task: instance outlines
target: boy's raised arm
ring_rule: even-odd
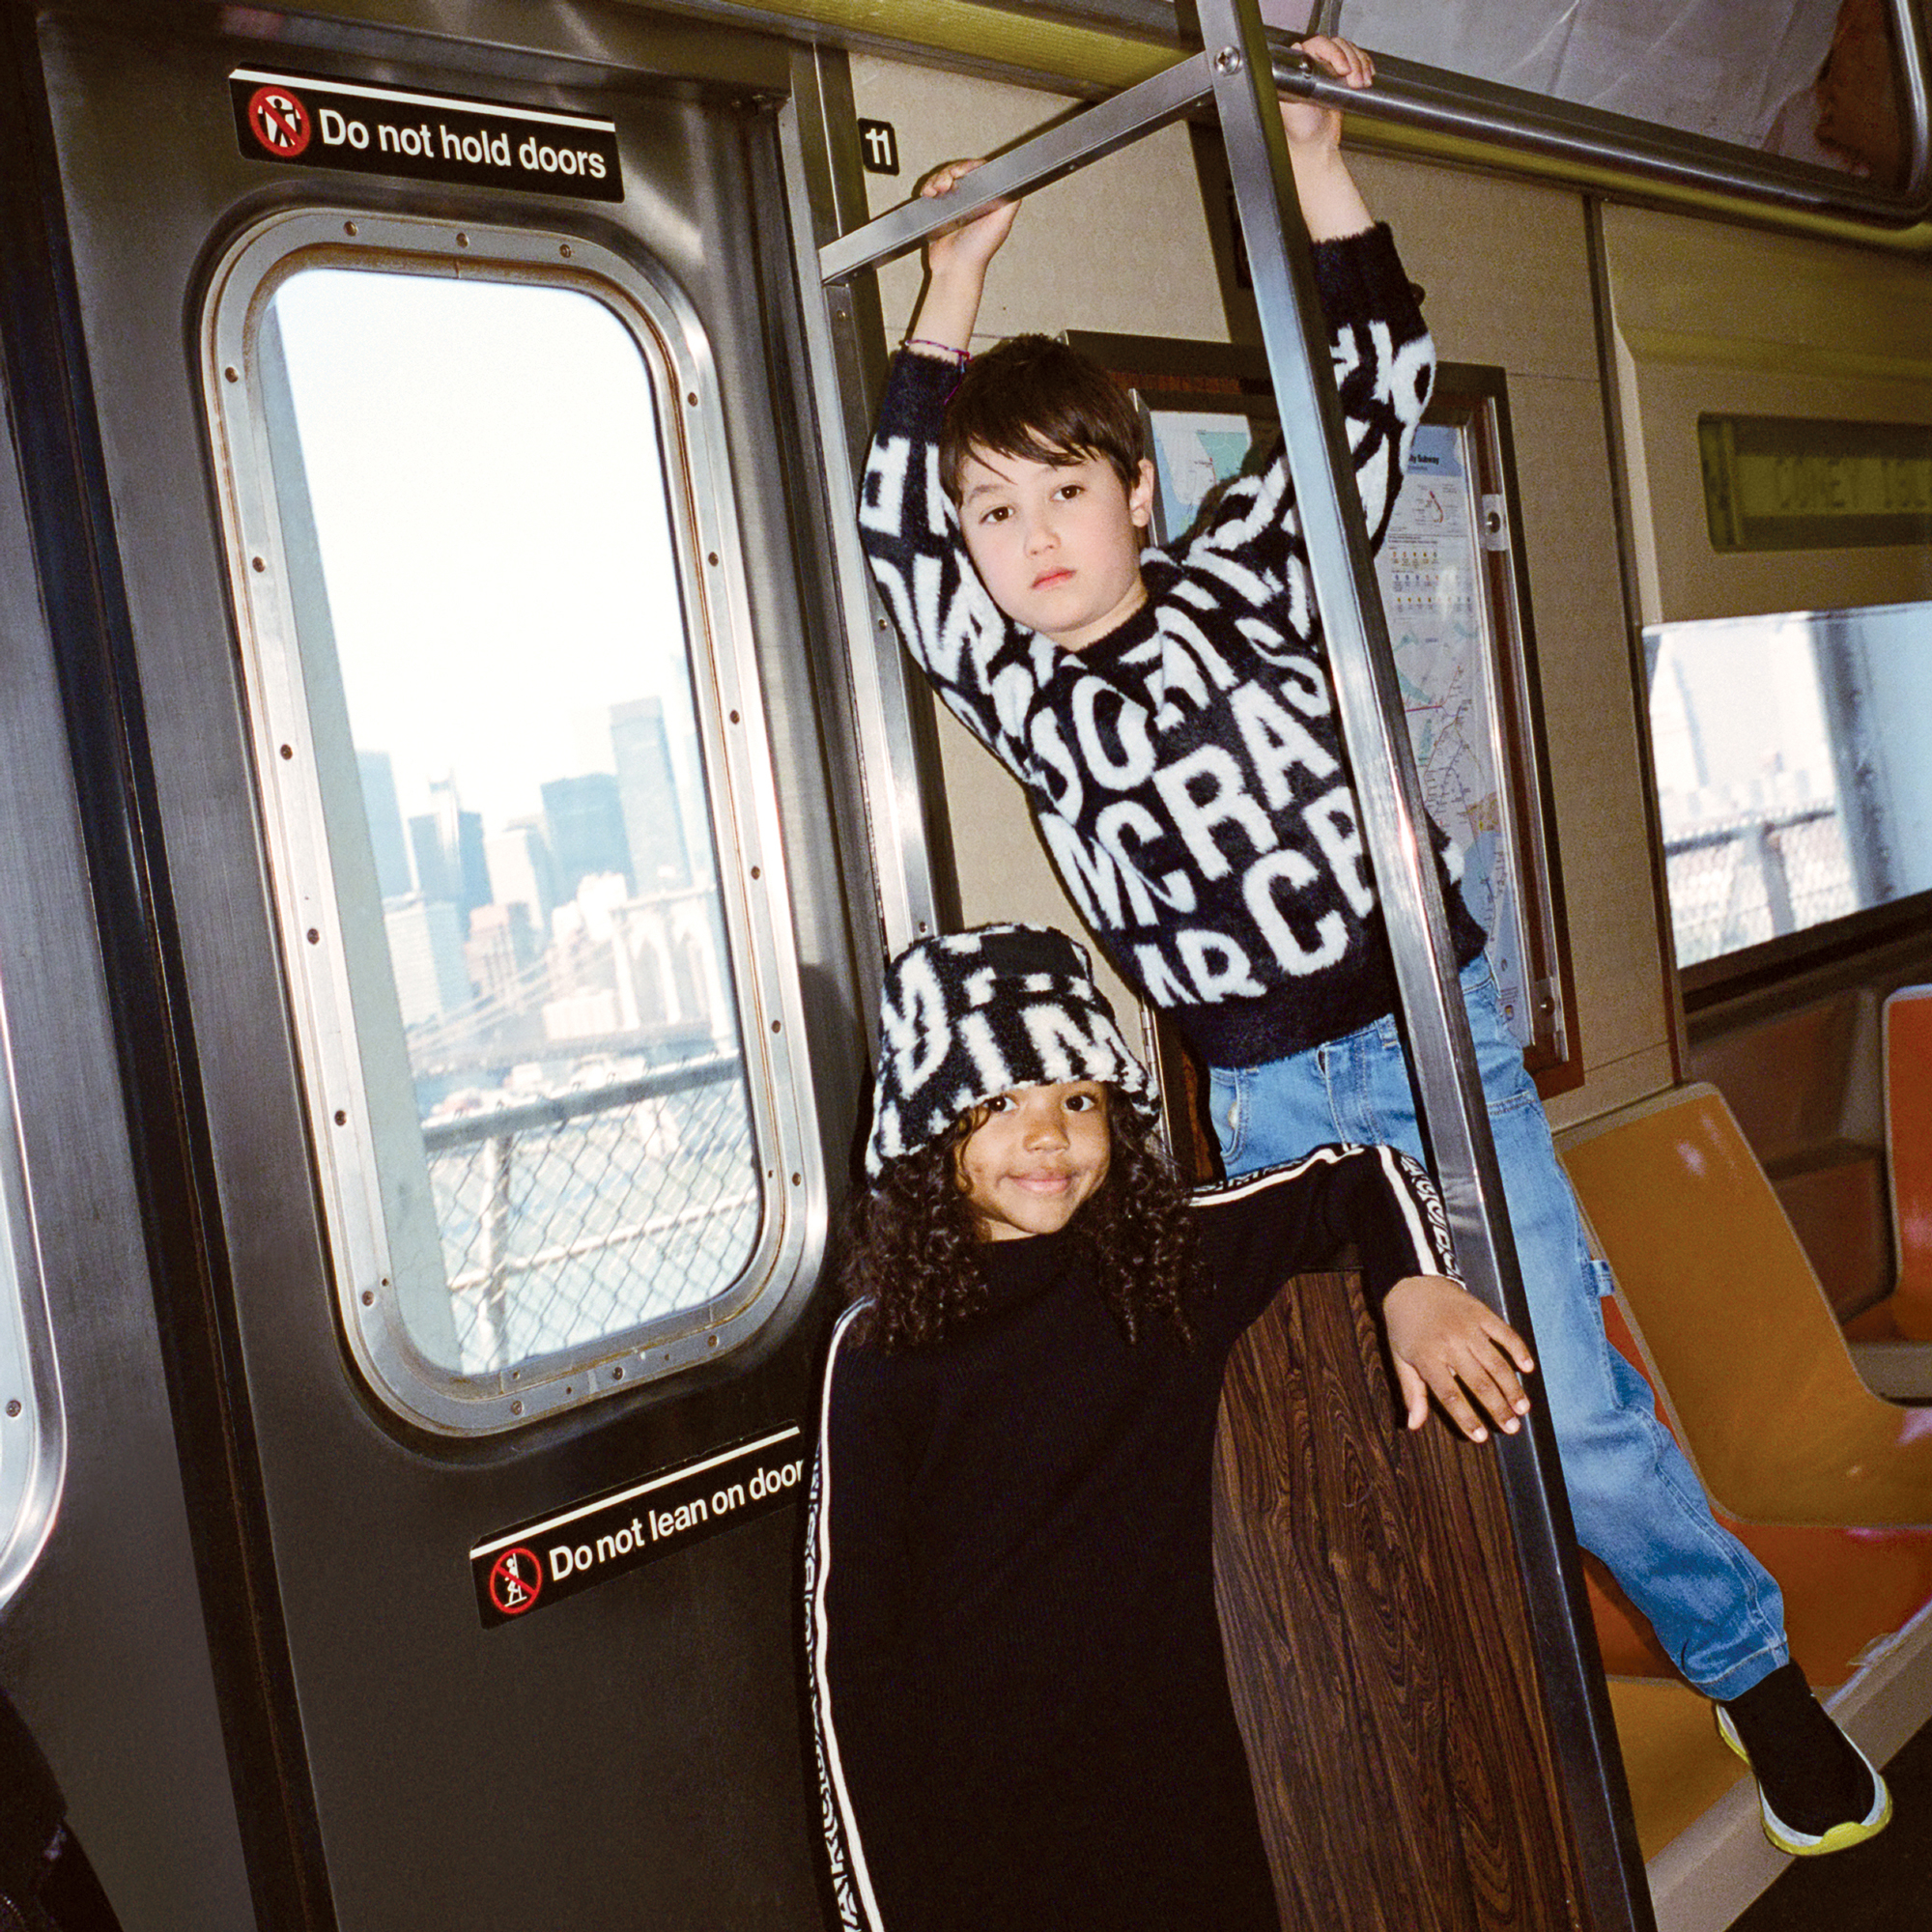
[[[906,347],[918,354],[952,353],[955,358],[967,353],[981,298],[987,267],[1010,232],[1019,208],[1016,202],[1000,202],[968,222],[931,237],[926,245],[928,281],[906,339]],[[983,164],[978,157],[946,163],[922,182],[919,194],[926,198],[950,194],[964,176]]]
[[[1339,240],[1368,231],[1374,219],[1341,154],[1341,112],[1311,101],[1284,98],[1279,109],[1304,221],[1313,242]],[[1315,36],[1297,44],[1299,53],[1352,88],[1366,88],[1373,82],[1373,62],[1363,50],[1340,37]]]

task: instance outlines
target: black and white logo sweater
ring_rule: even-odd
[[[1142,553],[1148,603],[1114,632],[1076,654],[1005,616],[983,587],[964,550],[956,510],[939,486],[936,438],[956,372],[937,359],[904,353],[895,359],[859,505],[863,544],[903,638],[949,707],[1027,787],[1043,840],[1074,902],[1122,975],[1172,1015],[1210,1065],[1241,1067],[1284,1057],[1368,1025],[1395,1008],[1393,971],[1362,839],[1285,458],[1229,487],[1209,518],[1173,550]],[[1371,540],[1379,548],[1434,375],[1434,350],[1386,227],[1316,248],[1317,278],[1331,327],[1333,361]],[[1435,838],[1459,965],[1476,958],[1484,937],[1451,884],[1440,832]]]

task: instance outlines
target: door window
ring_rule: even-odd
[[[755,766],[745,744],[750,659],[731,657],[727,526],[700,527],[724,480],[698,415],[708,365],[676,366],[694,325],[643,278],[532,272],[467,231],[456,262],[381,246],[283,248],[257,277],[237,348],[214,380],[231,444],[260,453],[256,501],[273,540],[243,545],[253,680],[266,744],[279,894],[308,1037],[308,1076],[349,1319],[378,1376],[425,1419],[498,1427],[715,1350],[750,1302],[769,1297],[797,1151],[771,1060],[784,1037],[782,965],[746,893],[768,878]]]

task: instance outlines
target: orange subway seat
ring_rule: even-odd
[[[1885,1002],[1883,1031],[1887,1152],[1897,1276],[1894,1292],[1847,1329],[1858,1340],[1932,1341],[1932,985],[1898,988]]]
[[[1676,1432],[1717,1504],[1743,1522],[1813,1526],[1932,1527],[1932,1413],[1896,1406],[1870,1393],[1854,1368],[1836,1321],[1761,1168],[1717,1090],[1693,1084],[1587,1124],[1564,1136],[1565,1163],[1625,1297]]]
[[[1718,1517],[1766,1567],[1783,1591],[1791,1651],[1811,1683],[1824,1690],[1849,1680],[1867,1646],[1898,1632],[1932,1597],[1932,1530],[1794,1527],[1743,1523],[1719,1511]],[[1677,1678],[1665,1653],[1605,1568],[1590,1557],[1585,1564],[1587,1589],[1605,1668],[1612,1676]],[[1648,1379],[1650,1374],[1617,1302],[1605,1302],[1605,1324],[1612,1344]]]

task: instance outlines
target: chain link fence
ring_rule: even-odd
[[[1745,813],[1665,837],[1667,886],[1679,967],[1688,966],[1858,911],[1860,895],[1836,805],[1827,802],[1780,811]]]
[[[577,1093],[494,1107],[484,1113],[426,1122],[423,1132],[464,1372],[491,1372],[631,1329],[668,1314],[700,1306],[729,1286],[749,1260],[759,1227],[762,1194],[739,1057],[732,1053],[690,1061]]]

